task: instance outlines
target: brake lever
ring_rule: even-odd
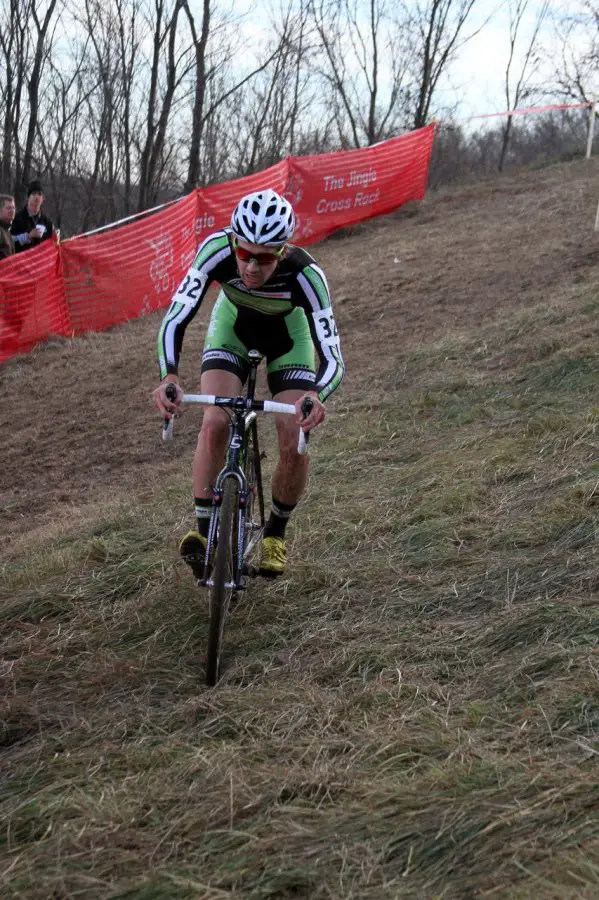
[[[165,442],[171,440],[173,436],[174,416],[169,419],[165,418],[163,423],[162,434],[162,438]],[[168,400],[174,402],[177,398],[177,390],[176,386],[173,382],[169,382],[165,388],[165,394]]]
[[[302,455],[307,455],[310,432],[303,431],[300,426],[300,434],[298,446],[298,452]],[[301,405],[301,412],[304,420],[308,417],[314,406],[314,400],[310,397],[305,397]]]

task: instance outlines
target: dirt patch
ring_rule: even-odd
[[[599,267],[599,245],[592,228],[596,210],[597,161],[592,160],[527,171],[491,182],[431,195],[418,207],[364,224],[358,233],[309,248],[326,271],[333,296],[348,373],[343,387],[331,401],[332,409],[371,389],[375,377],[389,370],[398,351],[417,347],[556,297],[577,281],[596,281]],[[16,536],[111,492],[134,487],[140,498],[155,478],[167,478],[170,467],[189,465],[194,441],[193,429],[184,429],[184,437],[166,449],[159,440],[160,423],[150,404],[150,392],[157,383],[156,336],[162,316],[159,312],[103,333],[68,341],[52,341],[28,355],[6,362],[2,368],[5,401],[0,417],[4,439],[4,464],[0,478],[0,545],[6,547]],[[199,364],[204,331],[214,296],[213,291],[186,335],[181,372],[182,382],[190,391],[199,389]]]

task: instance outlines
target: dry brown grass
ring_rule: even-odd
[[[256,583],[229,622],[225,676],[216,691],[201,685],[206,619],[203,602],[176,558],[176,540],[190,516],[188,465],[197,425],[192,412],[180,418],[173,448],[161,447],[147,397],[153,384],[156,316],[75,342],[51,344],[3,367],[7,395],[21,398],[3,423],[6,438],[2,586],[2,746],[0,896],[19,898],[328,898],[492,898],[566,900],[599,896],[597,514],[599,492],[596,318],[599,307],[591,186],[596,167],[571,164],[433,197],[412,217],[397,216],[315,249],[337,296],[349,377],[331,407],[330,426],[314,439],[310,490],[294,521],[290,575],[275,584]],[[186,380],[194,388],[201,327],[186,339]]]

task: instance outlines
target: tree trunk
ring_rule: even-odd
[[[191,192],[198,184],[200,176],[200,151],[204,121],[204,109],[206,85],[206,50],[210,26],[210,0],[204,0],[201,32],[198,39],[194,18],[191,12],[188,0],[184,0],[183,7],[188,18],[192,34],[195,51],[195,87],[192,117],[192,126],[189,153],[188,169],[184,189],[185,193]]]
[[[31,6],[31,13],[37,29],[37,37],[33,60],[33,66],[27,82],[27,88],[29,99],[29,118],[20,179],[24,185],[29,181],[32,175],[33,150],[38,126],[38,117],[40,82],[44,63],[47,56],[46,40],[50,23],[58,0],[50,0],[44,17],[42,21],[38,18],[35,1]]]
[[[512,130],[513,116],[509,115],[507,119],[505,126],[503,130],[501,150],[498,165],[498,170],[500,173],[503,171],[504,165],[508,150],[511,133]]]

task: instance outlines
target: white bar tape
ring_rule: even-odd
[[[210,405],[214,405],[216,397],[215,395],[189,394],[183,394],[183,402],[197,403],[201,404]]]
[[[295,406],[291,404],[282,403],[266,400],[264,402],[264,412],[295,414]]]

